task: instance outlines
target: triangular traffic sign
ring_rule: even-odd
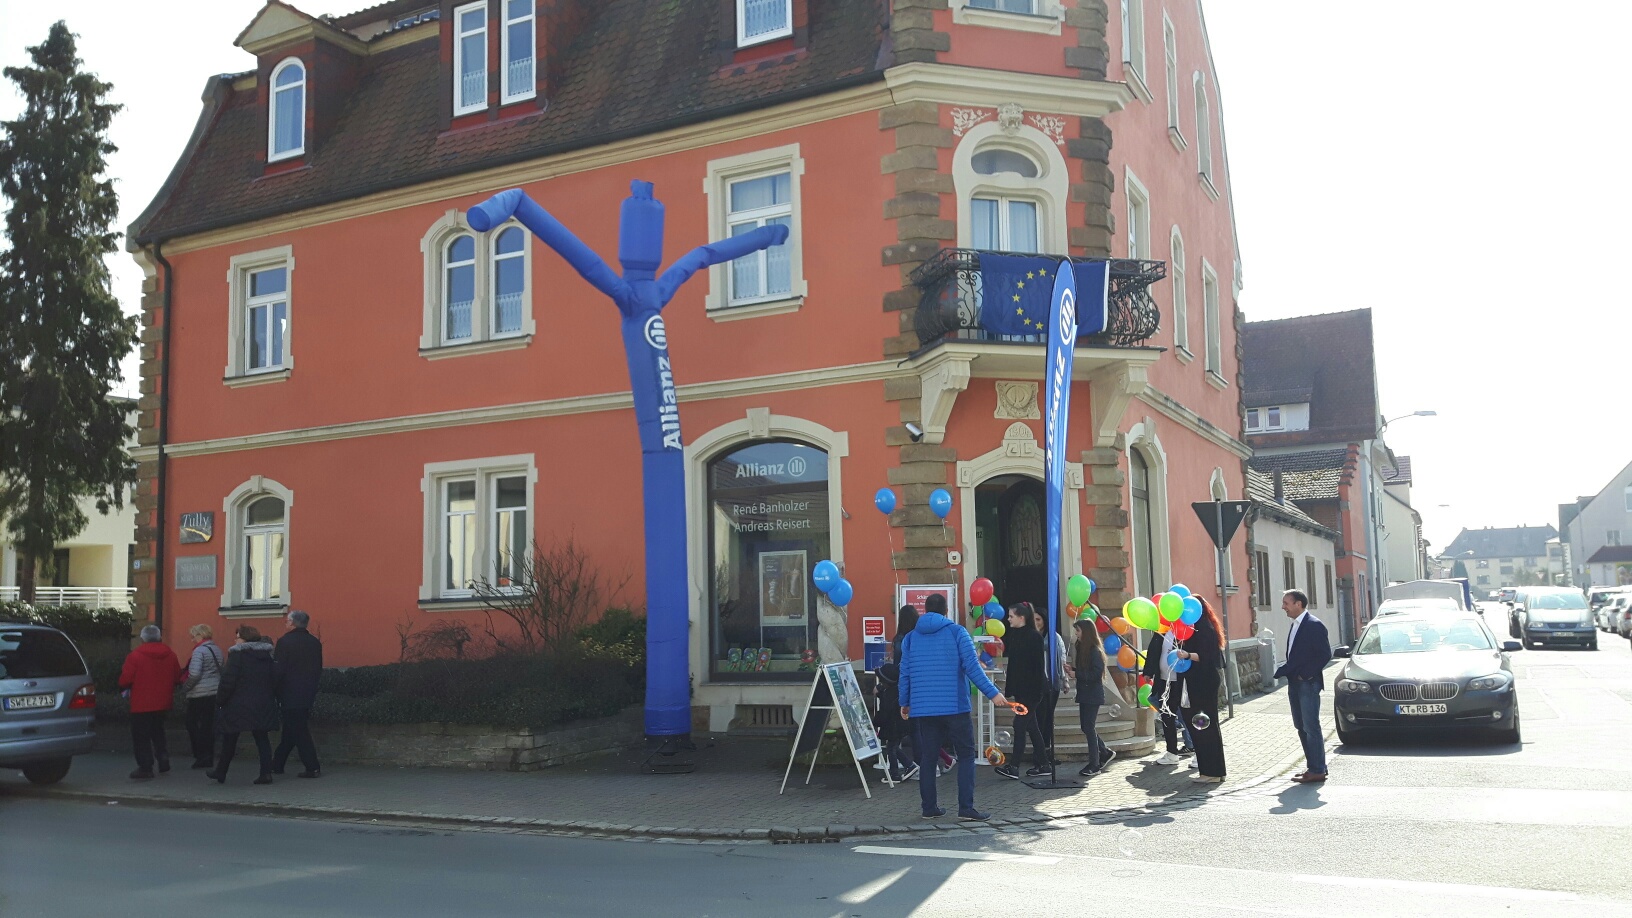
[[[1222,550],[1229,544],[1251,505],[1250,501],[1209,501],[1192,503],[1192,507],[1217,548]]]

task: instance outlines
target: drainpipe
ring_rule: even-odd
[[[1368,584],[1367,596],[1368,614],[1381,593],[1378,583],[1379,569],[1376,533],[1377,521],[1372,479],[1371,451],[1374,441],[1368,440],[1363,443],[1359,466],[1362,488],[1362,498],[1364,502],[1365,538],[1367,554],[1367,571],[1366,580]]]
[[[156,499],[156,525],[153,624],[162,628],[163,620],[167,557],[166,547],[167,473],[168,462],[165,449],[167,443],[170,366],[169,351],[171,324],[171,288],[173,280],[172,265],[162,256],[162,241],[155,241],[152,249],[155,261],[160,265],[162,272],[162,292],[160,310],[162,324],[161,337],[161,353],[163,361],[159,383],[158,459]]]

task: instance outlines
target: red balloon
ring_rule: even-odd
[[[994,658],[1003,656],[1004,650],[1003,641],[995,639],[986,642],[982,645],[987,653]]]
[[[1106,616],[1102,615],[1094,620],[1097,631],[1102,635],[1108,634],[1111,630],[1109,622]]]
[[[1176,638],[1181,641],[1187,640],[1193,635],[1195,630],[1193,626],[1180,621],[1172,623],[1172,629]]]
[[[1147,676],[1141,673],[1138,678],[1138,686],[1147,686],[1152,684],[1151,679]]]
[[[970,604],[978,606],[983,606],[990,601],[994,593],[994,586],[989,579],[983,577],[977,579],[971,584],[969,594]]]

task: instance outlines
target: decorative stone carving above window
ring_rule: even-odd
[[[998,106],[997,115],[999,125],[1006,134],[1015,134],[1023,124],[1024,112],[1023,107],[1016,103],[1004,103]]]
[[[994,418],[1001,419],[1041,419],[1040,410],[1038,406],[1038,383],[1021,381],[999,381],[995,383],[997,400]]]

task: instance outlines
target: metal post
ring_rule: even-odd
[[[1217,557],[1218,583],[1221,605],[1225,645],[1225,669],[1227,704],[1229,716],[1233,719],[1234,713],[1234,702],[1239,692],[1239,683],[1235,658],[1230,642],[1228,591],[1226,581],[1227,541],[1217,549]],[[1222,500],[1214,498],[1216,531],[1223,535],[1222,511]]]

